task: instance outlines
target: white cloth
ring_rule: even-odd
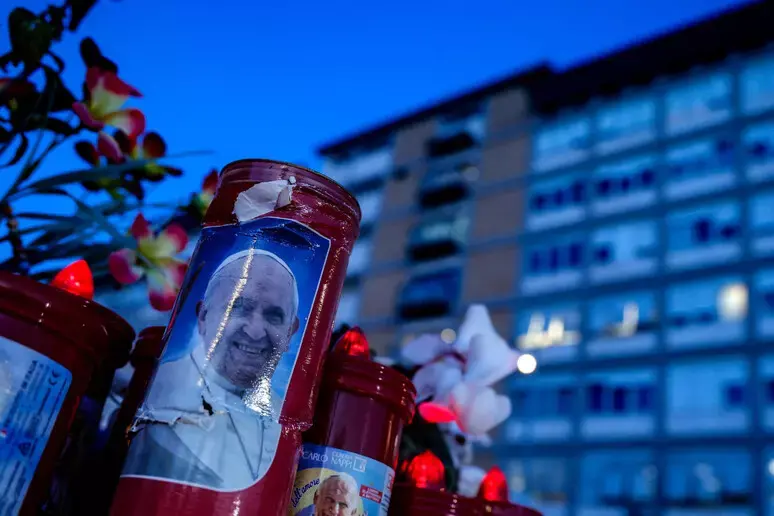
[[[144,423],[167,423],[192,453],[223,480],[224,487],[230,489],[241,489],[253,484],[265,475],[275,456],[282,426],[272,418],[262,416],[246,407],[238,390],[208,366],[203,342],[197,337],[194,351],[180,359],[160,365],[144,404],[137,418]],[[278,417],[281,407],[281,399],[272,392],[273,415]]]

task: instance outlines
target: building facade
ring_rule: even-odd
[[[774,7],[766,2],[750,4],[577,67],[558,71],[542,66],[323,148],[327,173],[355,192],[363,208],[363,233],[354,250],[338,321],[361,324],[379,351],[394,354],[411,335],[456,327],[467,304],[488,304],[496,326],[516,347],[537,357],[538,371],[515,377],[506,386],[515,408],[485,460],[497,461],[506,472],[515,498],[532,503],[550,515],[774,515],[774,121]]]

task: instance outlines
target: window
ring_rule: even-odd
[[[532,184],[529,188],[529,207],[527,212],[526,227],[532,231],[537,231],[581,222],[585,217],[586,189],[586,173],[575,173],[558,178]]]
[[[401,292],[398,311],[401,319],[405,321],[434,317],[448,316],[454,309],[459,292],[460,284],[460,272],[457,268],[431,274],[417,276],[409,280]]]
[[[327,160],[323,169],[325,174],[348,188],[380,179],[388,174],[392,167],[392,144],[383,147],[365,148],[342,156],[330,158]]]
[[[483,104],[473,104],[462,107],[455,111],[439,117],[437,124],[436,135],[440,138],[448,138],[456,136],[462,133],[467,133],[476,141],[481,141],[485,137],[486,127],[486,117]]]
[[[656,223],[652,221],[643,221],[621,225],[606,227],[595,231],[591,237],[590,280],[597,283],[608,282],[654,274],[657,267],[657,255],[658,240]]]
[[[594,188],[592,210],[595,215],[600,216],[629,211],[646,207],[655,203],[657,196],[657,188],[656,161],[654,155],[642,155],[620,161],[613,162],[600,167],[594,172],[593,179]]]
[[[668,432],[677,435],[715,435],[742,432],[749,428],[748,409],[749,399],[746,392],[749,377],[748,362],[741,357],[724,357],[718,360],[675,364],[667,367],[667,403],[666,426]]]
[[[774,337],[774,269],[765,269],[758,272],[755,276],[756,313],[757,315],[756,328],[758,336],[769,338]]]
[[[741,236],[740,205],[730,202],[724,202],[692,208],[676,212],[668,216],[668,250],[666,261],[668,267],[674,269],[686,269],[726,262],[738,258],[741,253],[740,240]]]
[[[522,292],[526,294],[533,294],[567,289],[576,287],[582,282],[585,259],[584,235],[566,235],[551,239],[549,243],[534,246],[528,249],[525,254],[524,273],[522,281]]]
[[[510,419],[505,422],[504,429],[505,437],[508,442],[521,443],[528,441],[555,441],[567,439],[572,434],[572,420],[578,399],[577,384],[577,377],[569,374],[543,374],[539,372],[527,377],[518,375],[509,379],[510,395],[512,406],[512,414]]]
[[[768,56],[765,58],[753,61],[746,66],[741,75],[741,101],[743,114],[754,114],[759,113],[774,107],[774,57]]]
[[[758,366],[760,382],[758,398],[761,409],[761,422],[763,427],[770,432],[774,431],[774,355],[768,355],[760,358]],[[774,466],[772,469],[772,475],[774,475]]]
[[[598,154],[605,155],[649,142],[655,138],[655,101],[649,97],[643,99],[627,100],[602,108],[596,116],[596,150]]]
[[[752,492],[751,461],[749,453],[741,449],[704,448],[672,452],[667,455],[665,475],[666,479],[664,490],[667,508],[672,508],[689,513],[741,515],[754,513],[749,509],[755,505]]]
[[[728,136],[715,136],[671,147],[666,153],[665,196],[669,199],[683,199],[718,191],[728,188],[736,184],[735,159],[734,141]]]
[[[366,227],[372,225],[377,221],[380,214],[384,195],[384,190],[380,188],[358,194],[357,197],[361,210],[361,227]]]
[[[589,119],[585,117],[556,122],[539,129],[535,137],[532,168],[537,173],[545,172],[579,163],[587,158],[589,154],[591,124]]]
[[[614,514],[641,513],[635,510],[647,507],[656,499],[658,477],[653,454],[647,450],[628,449],[623,450],[597,451],[585,454],[582,459],[581,468],[581,483],[579,487],[578,496],[581,507],[580,513],[608,514],[605,509],[619,509]]]
[[[502,467],[508,478],[508,485],[511,491],[511,499],[516,503],[537,509],[543,513],[557,516],[566,514],[570,488],[570,474],[571,462],[566,458],[558,457],[550,458],[521,458],[513,460]]]
[[[589,326],[591,340],[587,345],[587,353],[591,356],[614,356],[651,352],[656,346],[659,320],[654,293],[649,291],[637,291],[624,294],[620,294],[598,298],[590,303]]]
[[[752,250],[755,255],[762,256],[774,254],[774,190],[769,192],[758,194],[750,199],[750,233]]]
[[[410,260],[417,262],[443,258],[461,252],[466,243],[469,223],[469,218],[463,210],[458,209],[449,212],[432,216],[415,227],[410,234],[408,250]]]
[[[634,369],[592,373],[587,376],[585,382],[585,412],[581,425],[581,432],[585,438],[613,437],[628,438],[651,435],[654,430],[654,424],[656,372],[654,369]]]
[[[518,321],[517,336],[517,346],[520,350],[534,354],[540,363],[556,362],[573,359],[577,353],[577,347],[581,339],[581,314],[579,305],[562,305],[557,306],[522,310]]]
[[[359,238],[356,242],[351,253],[347,270],[347,276],[352,277],[359,276],[364,273],[368,266],[370,259],[373,243],[372,239],[369,237],[364,238]]]
[[[465,153],[432,166],[422,178],[419,189],[419,201],[421,206],[425,208],[432,208],[457,202],[467,198],[471,191],[471,184],[475,182],[479,176],[479,170],[474,164],[478,155]]]
[[[357,316],[359,311],[360,299],[360,294],[359,290],[353,289],[345,289],[340,297],[338,309],[335,322],[336,327],[342,324],[347,324],[351,326],[356,325],[358,321]]]
[[[674,348],[700,347],[738,342],[742,341],[746,335],[746,320],[748,309],[748,288],[740,277],[723,277],[678,284],[670,287],[667,292],[667,345]]]
[[[675,86],[666,96],[666,131],[668,135],[675,135],[698,129],[712,126],[723,122],[729,119],[732,113],[732,76],[727,73],[717,73]]]
[[[745,129],[742,135],[742,140],[744,145],[746,157],[746,176],[750,181],[757,182],[771,179],[774,175],[774,122],[769,121],[763,123],[752,125]]]

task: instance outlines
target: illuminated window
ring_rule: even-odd
[[[751,514],[750,509],[753,505],[753,484],[751,476],[751,457],[747,451],[739,449],[697,448],[683,451],[670,453],[667,457],[665,476],[665,495],[668,509],[683,510],[690,508],[706,511],[705,514]]]
[[[670,135],[682,134],[690,131],[708,127],[721,123],[729,119],[732,113],[732,88],[733,78],[729,73],[717,73],[688,81],[674,87],[667,93],[665,101],[666,107],[666,132]]]
[[[580,326],[580,311],[578,306],[559,306],[561,307],[542,308],[524,311],[519,318],[517,333],[517,347],[524,351],[535,351],[554,347],[575,346],[581,341]]]
[[[533,170],[538,173],[573,165],[585,160],[589,154],[589,150],[591,131],[591,124],[589,118],[584,118],[564,120],[546,125],[538,130],[534,139],[533,159],[532,166]]]
[[[587,351],[590,356],[626,355],[650,352],[656,347],[658,326],[659,322],[654,292],[639,291],[603,297],[593,300],[590,306],[590,315],[589,327],[591,340],[587,344]]]
[[[655,122],[656,104],[654,99],[646,98],[621,101],[613,105],[606,106],[599,111],[596,117],[596,150],[598,154],[604,155],[646,143],[655,138]]]

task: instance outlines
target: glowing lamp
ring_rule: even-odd
[[[478,497],[488,501],[508,501],[509,497],[509,491],[506,477],[503,471],[499,467],[494,466],[486,474],[479,488]]]
[[[418,405],[418,410],[421,417],[429,423],[450,423],[456,421],[457,418],[455,413],[447,407],[442,405],[430,402],[425,402]]]
[[[63,268],[52,280],[51,285],[58,288],[87,299],[92,300],[94,295],[94,286],[92,273],[86,261],[81,259]]]
[[[416,456],[409,462],[405,470],[407,476],[413,485],[419,488],[437,490],[443,490],[445,486],[445,469],[441,460],[431,452],[427,450]]]
[[[369,345],[364,333],[359,327],[353,327],[344,333],[339,339],[334,347],[334,352],[343,353],[353,356],[357,356],[370,359],[371,355]]]

